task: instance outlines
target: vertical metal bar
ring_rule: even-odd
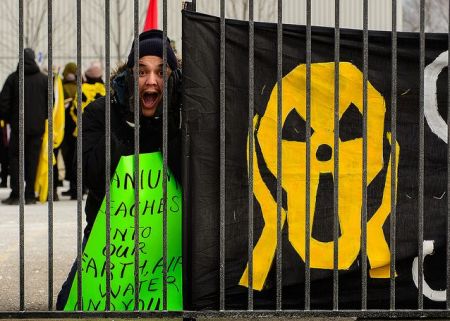
[[[447,156],[447,210],[447,240],[450,240],[450,197],[448,197],[450,190],[450,144],[448,144],[448,140],[450,136],[450,126],[447,126],[447,149],[448,147]],[[447,310],[450,310],[450,242],[447,241],[447,247],[446,251],[447,257],[447,262],[446,266],[447,268],[446,307]],[[450,68],[447,68],[447,75],[448,79],[447,90],[447,107],[448,111],[447,116],[447,124],[450,124]],[[448,25],[448,53],[450,53],[450,20],[449,18]],[[450,17],[450,1],[448,7],[448,13]],[[450,54],[448,54],[448,65],[450,65]]]
[[[362,310],[367,310],[367,124],[368,112],[367,99],[368,77],[368,0],[364,0],[363,7],[363,149],[362,188],[362,206],[361,229],[361,284],[362,288],[361,299],[361,306]]]
[[[282,142],[281,138],[282,134],[282,45],[283,47],[282,38],[283,34],[282,25],[282,0],[278,0],[277,35],[277,111],[277,238],[276,261],[276,310],[280,311],[282,308],[282,212],[281,214],[282,208]]]
[[[53,97],[54,93],[53,82],[53,67],[52,34],[52,0],[48,0],[47,3],[48,16],[47,14],[48,24],[48,113],[47,117],[48,121],[48,155],[47,153],[48,161],[48,310],[52,310],[53,300],[53,200],[54,183],[53,178]]]
[[[311,226],[310,184],[311,176],[311,58],[312,54],[311,33],[311,0],[307,0],[306,5],[306,82],[306,173],[305,200],[306,204],[305,213],[305,290],[305,310],[310,310],[311,279],[310,262],[310,248]]]
[[[19,88],[19,202],[19,243],[20,247],[19,262],[20,267],[19,276],[20,280],[19,284],[20,292],[20,310],[23,311],[25,307],[24,273],[24,204],[25,200],[24,195],[24,51],[24,11],[23,0],[19,0],[19,64],[18,68]]]
[[[335,0],[335,21],[334,66],[334,129],[335,127],[334,136],[334,185],[333,202],[334,206],[333,221],[333,239],[334,243],[333,260],[333,310],[338,310],[339,306],[339,248],[338,244],[339,232],[339,158],[339,121],[340,105],[339,107],[340,93],[339,70],[340,62],[340,0]]]
[[[220,0],[220,230],[219,234],[220,240],[220,290],[219,305],[221,311],[225,310],[225,212],[226,208],[225,199],[226,201],[225,192],[225,173],[226,169],[225,165],[225,119],[226,115],[225,110],[225,39],[225,0]]]
[[[163,310],[167,310],[167,236],[167,189],[168,147],[168,105],[167,76],[168,78],[167,69],[167,0],[163,0],[163,77],[164,81],[163,90],[163,186],[162,184],[163,190]]]
[[[420,110],[419,117],[419,153],[418,194],[418,263],[418,309],[423,310],[423,239],[424,217],[423,219],[424,211],[424,80],[425,58],[425,0],[421,0],[420,3],[420,86],[419,109]]]
[[[183,202],[182,208],[184,213],[182,217],[183,226],[182,241],[184,245],[190,244],[192,235],[191,230],[191,221],[189,216],[190,210],[190,141],[189,122],[184,120],[188,119],[185,116],[186,110],[182,108],[182,117],[183,121],[181,122],[182,128],[182,155],[183,159],[182,174]],[[183,258],[183,280],[188,280],[191,275],[192,267],[190,256],[190,250],[188,246],[183,246],[182,252]],[[192,306],[191,295],[192,291],[190,282],[183,282],[183,299],[184,307]],[[195,12],[194,2],[186,2],[184,8],[185,10]],[[186,105],[185,103],[184,86],[182,86],[182,105]],[[186,51],[182,51],[182,61],[186,61]]]
[[[188,0],[183,2],[183,9],[188,11],[195,12],[196,12],[196,0]]]
[[[390,158],[391,160],[391,203],[390,226],[390,254],[391,252],[390,261],[390,309],[395,311],[395,285],[396,253],[396,188],[397,190],[396,181],[397,171],[396,164],[396,140],[397,134],[396,130],[397,108],[397,0],[392,0],[392,72],[391,79],[392,77],[391,90],[391,137],[392,137]]]
[[[83,186],[82,177],[82,88],[81,90],[82,78],[81,70],[82,62],[82,54],[81,50],[82,46],[81,37],[81,0],[77,0],[77,125],[78,129],[77,142],[77,212],[77,266],[78,274],[77,282],[78,286],[77,291],[78,310],[83,310],[82,297],[82,234],[82,200],[83,195],[82,184]]]
[[[111,149],[109,148],[111,144],[111,115],[110,111],[111,101],[110,74],[110,67],[111,69],[110,59],[110,0],[105,0],[105,82],[106,92],[105,129],[105,198],[106,206],[105,210],[106,220],[106,243],[105,247],[106,253],[106,257],[105,261],[106,267],[106,301],[105,305],[106,311],[110,311],[111,303],[111,255],[110,251],[111,245],[111,241],[110,237],[111,227],[110,215],[111,211],[111,194],[110,190],[111,178]]]
[[[139,212],[140,214],[139,205],[139,185],[140,187],[139,178],[139,148],[140,144],[139,137],[139,118],[140,114],[139,91],[138,83],[139,59],[139,0],[134,0],[134,50],[133,85],[134,120],[135,125],[134,130],[134,164],[135,194],[134,236],[135,244],[135,248],[139,248]],[[135,293],[134,291],[135,299],[134,310],[139,311],[139,278],[140,280],[139,271],[139,251],[135,251],[135,264],[134,268],[135,286]]]
[[[253,159],[254,147],[254,129],[253,125],[254,111],[254,69],[255,65],[254,56],[254,40],[255,36],[254,29],[254,0],[249,0],[248,4],[249,6],[249,99],[248,114],[249,112],[248,121],[248,135],[249,139],[248,152],[249,157],[248,162],[248,210],[248,253],[248,310],[253,310],[253,248],[254,244],[253,240],[254,236],[254,230],[253,223],[254,225],[253,182],[253,176],[254,172],[253,165],[254,157]]]

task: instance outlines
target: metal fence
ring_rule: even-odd
[[[67,62],[76,60],[76,6],[74,1],[54,0],[53,5],[52,19],[53,27],[53,53],[52,60],[55,67],[63,67]],[[103,66],[105,62],[104,15],[104,0],[82,0],[82,27],[81,31],[83,71],[92,60],[100,60]],[[0,83],[3,83],[7,76],[17,64],[18,60],[17,52],[18,44],[18,11],[17,0],[3,0],[0,4],[0,10],[3,18],[0,22]],[[45,0],[32,0],[24,3],[24,30],[25,46],[33,48],[37,54],[39,64],[46,68],[47,62],[46,10],[47,5]],[[111,31],[111,66],[114,68],[118,62],[122,61],[129,49],[133,34],[132,30],[133,10],[132,3],[124,0],[118,0],[111,3],[110,13],[112,18]],[[378,30],[389,30],[391,18],[390,0],[369,1],[369,29]],[[181,31],[181,0],[170,0],[167,7],[168,17],[168,34],[170,39],[175,42],[179,54],[182,50]],[[343,0],[341,4],[341,27],[362,29],[362,3],[358,0]],[[305,5],[305,0],[283,0],[283,23],[296,24],[306,24]],[[329,0],[317,0],[312,2],[312,25],[334,26],[334,10]],[[276,0],[258,1],[254,12],[255,21],[276,22]],[[247,0],[234,0],[228,2],[225,11],[225,18],[247,20]],[[197,5],[197,11],[217,16],[221,13],[219,1],[198,0]],[[142,26],[148,1],[139,0],[139,18]],[[402,31],[402,5],[400,1],[397,14],[398,30]],[[162,7],[159,6],[159,22],[162,23]]]
[[[19,311],[0,311],[0,318],[57,318],[80,317],[210,317],[271,316],[275,317],[350,316],[379,318],[394,317],[450,317],[450,294],[447,292],[447,310],[423,310],[423,263],[419,263],[418,296],[418,310],[397,310],[395,302],[395,265],[396,259],[395,242],[391,242],[390,291],[390,310],[367,310],[367,147],[367,94],[368,72],[368,0],[362,0],[363,6],[364,85],[363,90],[363,198],[361,247],[362,307],[360,311],[339,310],[338,249],[337,245],[339,227],[337,206],[334,207],[334,218],[333,233],[334,239],[333,310],[327,311],[311,310],[309,298],[310,289],[309,246],[310,239],[306,238],[305,310],[287,311],[282,309],[281,241],[277,243],[276,258],[276,309],[272,311],[254,311],[253,306],[252,270],[253,266],[253,162],[252,158],[254,145],[253,136],[249,134],[249,225],[248,236],[249,274],[248,309],[241,311],[225,310],[225,123],[225,0],[220,0],[220,193],[220,289],[220,309],[216,311],[193,311],[167,312],[167,206],[164,202],[163,225],[163,311],[138,311],[139,294],[136,290],[134,311],[126,312],[110,311],[111,282],[110,257],[111,236],[110,231],[110,186],[111,180],[110,169],[111,158],[110,149],[106,149],[105,187],[106,191],[106,312],[54,312],[53,291],[54,255],[53,194],[48,194],[48,311],[26,311],[24,284],[25,280],[24,243],[24,81],[24,11],[24,0],[19,0],[19,65],[20,119],[19,163],[20,199],[19,209],[20,235],[20,271],[19,275],[20,303]],[[79,133],[77,139],[77,163],[78,195],[77,204],[78,226],[77,252],[78,262],[78,301],[81,309],[82,270],[81,266],[83,209],[82,204],[82,136],[81,81],[82,51],[81,25],[82,21],[81,0],[76,0],[77,32],[77,110]],[[424,143],[424,83],[425,49],[424,16],[425,0],[420,0],[420,137],[418,210],[419,232],[418,236],[419,262],[423,262],[423,251]],[[278,40],[277,44],[278,124],[277,159],[277,221],[278,241],[282,238],[281,230],[282,192],[281,114],[282,106],[281,92],[282,78],[282,0],[278,0],[277,22]],[[392,140],[396,142],[397,50],[397,0],[392,0],[392,81],[391,119]],[[311,103],[310,91],[311,53],[311,0],[306,2],[307,58],[307,91],[306,108],[307,112],[306,151],[307,160],[311,159],[311,125],[310,121]],[[254,100],[254,0],[248,0],[249,16],[249,107],[249,132],[253,132]],[[49,146],[53,146],[53,112],[52,95],[53,91],[52,18],[53,0],[48,0],[48,92]],[[105,0],[105,16],[106,108],[105,123],[110,125],[110,92],[111,64],[110,31],[111,19],[110,12],[111,0]],[[167,119],[168,101],[163,99],[163,197],[167,200],[168,136],[168,126]],[[139,107],[138,82],[134,81],[134,120],[137,125],[134,129],[135,180],[139,182]],[[340,34],[340,0],[334,0],[335,40],[335,88],[339,88]],[[338,117],[339,95],[338,90],[335,96],[334,173],[338,177],[339,143],[339,121]],[[139,0],[134,0],[134,41],[138,43],[139,27]],[[396,240],[396,208],[392,201],[390,221],[390,240]],[[306,235],[310,235],[310,188],[307,184],[306,195]],[[390,184],[395,187],[396,150],[392,148],[390,157],[393,173]],[[167,0],[163,0],[162,30],[167,34]],[[135,288],[139,288],[139,251],[135,255]],[[50,161],[48,167],[49,192],[53,190],[53,167]],[[135,215],[135,245],[139,245],[139,215]],[[339,181],[334,180],[334,204],[338,202]],[[111,143],[111,127],[106,125],[106,147]],[[186,2],[186,9],[195,10],[196,1]],[[306,180],[310,180],[310,161],[307,161]],[[135,205],[139,209],[139,191],[135,190]],[[447,288],[450,288],[450,265],[447,269]],[[164,46],[163,61],[167,67],[167,48]],[[135,46],[134,61],[139,59],[139,47]],[[395,188],[391,188],[391,199],[395,200]],[[134,77],[138,80],[138,68],[134,67]],[[167,97],[167,81],[164,85],[164,97]],[[52,159],[52,149],[48,150],[48,159]],[[167,80],[167,72],[165,67],[163,78]],[[447,244],[448,256],[450,253],[450,245]],[[450,163],[450,151],[448,157]]]

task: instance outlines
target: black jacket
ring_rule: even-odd
[[[24,127],[25,135],[43,135],[45,128],[45,123],[48,113],[48,93],[47,95],[48,81],[47,76],[42,73],[33,58],[24,54]],[[0,117],[5,119],[10,123],[13,136],[19,134],[19,83],[18,66],[17,70],[8,76],[0,94]]]
[[[86,107],[83,114],[82,135],[83,179],[86,186],[89,190],[85,207],[87,226],[85,231],[90,231],[105,194],[105,104],[105,97],[100,97]],[[121,156],[134,155],[134,128],[125,122],[124,107],[112,98],[111,103],[111,176],[114,172]],[[140,134],[140,154],[162,150],[162,119],[147,118],[141,117]],[[168,159],[169,167],[176,178],[180,181],[181,173],[181,132],[177,123],[169,118],[168,145]]]

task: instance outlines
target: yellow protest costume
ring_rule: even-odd
[[[84,111],[85,107],[90,103],[96,99],[102,96],[106,96],[106,91],[105,87],[103,83],[96,82],[92,84],[90,83],[86,83],[82,84],[82,111]],[[74,101],[70,109],[70,114],[76,125],[77,124],[77,109],[78,99],[75,95]],[[78,131],[78,127],[76,126],[73,134],[76,138]]]
[[[55,75],[54,80],[54,95],[53,118],[53,148],[57,148],[62,142],[64,135],[65,114],[63,88],[61,79],[59,75]],[[40,154],[35,183],[35,190],[38,194],[39,202],[46,202],[48,194],[48,120],[46,120],[45,127]],[[57,162],[53,153],[52,165]]]

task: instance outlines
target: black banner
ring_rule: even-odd
[[[367,297],[369,309],[388,309],[390,296],[390,257],[391,241],[396,244],[396,308],[418,309],[417,279],[418,271],[419,200],[420,52],[419,33],[398,33],[397,140],[392,142],[391,125],[392,44],[390,32],[371,32],[369,36],[367,103],[367,262]],[[220,22],[218,18],[184,11],[183,20],[183,74],[185,118],[190,137],[188,218],[186,233],[186,309],[219,308],[220,136]],[[305,257],[306,153],[306,27],[283,25],[282,134],[282,309],[304,309]],[[247,309],[248,273],[248,175],[249,31],[247,22],[226,20],[225,81],[225,156],[226,211],[225,244],[225,303],[227,309]],[[363,36],[362,30],[340,30],[339,94],[339,192],[337,196],[339,217],[339,309],[361,309],[361,219],[363,204]],[[334,28],[312,27],[311,99],[311,178],[310,182],[311,228],[311,309],[332,309],[333,289],[334,130]],[[254,192],[254,267],[253,282],[255,309],[275,309],[276,291],[275,259],[277,212],[276,194],[277,160],[277,31],[275,24],[255,23],[255,100],[253,172]],[[447,34],[426,34],[424,136],[424,308],[445,308],[447,223],[447,74],[448,54]],[[390,240],[391,174],[396,182],[396,240]],[[391,164],[391,152],[395,147],[396,163]]]

